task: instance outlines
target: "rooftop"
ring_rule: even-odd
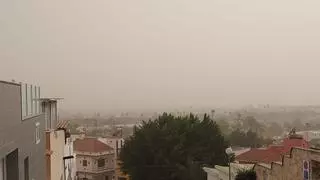
[[[267,148],[252,148],[251,150],[237,156],[236,157],[236,161],[251,163],[259,162],[268,164],[274,161],[281,161],[282,155],[288,154],[290,152],[291,148],[296,147],[308,148],[309,146],[308,142],[303,139],[297,138],[298,139],[292,138],[287,138],[283,141],[282,145],[271,145]]]
[[[74,145],[74,147],[75,151],[86,152],[91,152],[96,153],[108,151],[113,150],[113,148],[103,143],[97,139],[95,138],[90,138],[86,137],[82,139],[79,139],[75,140]]]
[[[40,101],[45,102],[49,102],[54,101],[63,100],[63,98],[52,98],[46,97],[48,98],[39,98]]]
[[[58,121],[57,125],[56,126],[57,129],[66,129],[68,127],[69,123],[69,121]]]

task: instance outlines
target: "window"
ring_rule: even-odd
[[[27,88],[25,84],[22,84],[21,87],[21,99],[22,113],[22,117],[28,116],[27,115],[27,103],[26,105],[27,99],[26,95],[27,89],[25,88]]]
[[[38,113],[37,106],[37,99],[38,101],[37,93],[37,89],[39,89],[35,86],[33,86],[32,89],[32,108],[33,106],[32,110],[33,110],[32,114],[38,114],[37,111]]]
[[[312,178],[310,179],[320,179],[320,162],[312,160],[311,163],[311,171],[312,173],[311,172]]]
[[[109,176],[105,176],[105,180],[109,180]]]
[[[105,159],[99,159],[98,162],[98,167],[104,167],[105,165]]]
[[[87,165],[87,160],[83,160],[82,163],[82,165],[86,167]]]
[[[40,89],[39,87],[26,84],[21,84],[21,105],[22,115],[22,119],[25,119],[31,116],[33,116],[41,113],[40,108]]]
[[[36,124],[36,130],[35,134],[36,144],[39,144],[40,142],[40,124],[38,121]]]
[[[51,115],[50,119],[52,127],[56,127],[57,123],[57,112],[56,114],[57,108],[55,103],[52,103],[50,106],[50,115]]]
[[[36,102],[37,104],[37,114],[40,114],[41,112],[40,98],[40,87],[37,87],[37,96],[36,97],[38,98]]]
[[[27,156],[24,160],[24,180],[29,180],[29,160]]]
[[[28,116],[32,115],[32,86],[27,85],[27,93],[26,91],[27,95],[27,116]]]

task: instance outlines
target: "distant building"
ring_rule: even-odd
[[[316,150],[294,147],[288,154],[283,156],[280,161],[276,161],[269,164],[261,163],[257,163],[254,167],[254,171],[255,169],[257,175],[257,179],[268,180],[316,180],[320,179],[320,151]]]
[[[269,147],[265,148],[253,148],[249,151],[243,153],[239,155],[234,159],[240,163],[259,163],[257,162],[266,163],[270,163],[274,161],[280,161],[282,157],[282,155],[288,154],[289,153],[291,148],[296,147],[308,148],[309,147],[309,143],[305,140],[304,140],[302,136],[297,135],[293,135],[283,139],[283,140],[282,144],[278,145],[270,145]]]
[[[82,136],[74,141],[74,149],[76,156],[76,165],[77,173],[76,171],[77,180],[110,180],[114,179],[115,173],[115,152],[113,148],[100,141],[96,138],[91,138]]]
[[[29,180],[44,180],[46,171],[45,166],[45,160],[44,156],[45,152],[45,117],[41,110],[39,98],[40,98],[40,88],[32,85],[22,84],[0,81],[0,180],[18,180],[22,179]]]
[[[298,132],[297,133],[297,134],[302,135],[305,140],[309,141],[316,140],[320,140],[320,131],[300,131]]]

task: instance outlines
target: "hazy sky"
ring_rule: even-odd
[[[221,106],[265,103],[276,104],[320,104],[320,0],[297,0],[169,0],[0,0],[0,79],[21,81],[41,85],[43,96],[57,96],[66,98],[61,106],[66,109],[92,109],[103,110],[135,108],[153,108],[191,106]]]

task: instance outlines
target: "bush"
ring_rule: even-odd
[[[248,170],[240,170],[237,175],[236,174],[235,180],[255,180],[257,179],[256,172],[252,169]]]

